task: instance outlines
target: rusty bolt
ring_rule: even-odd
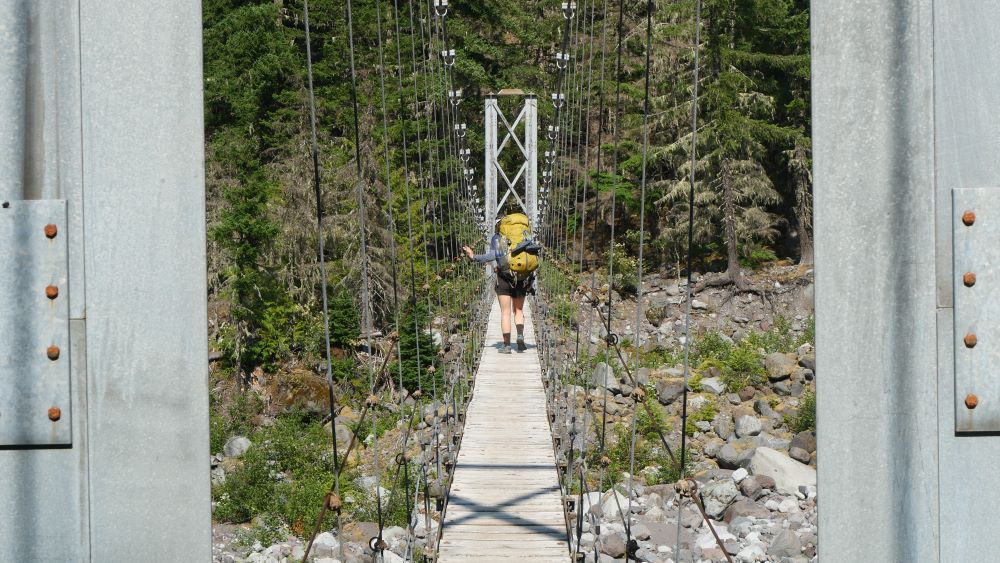
[[[601,457],[599,461],[600,465],[604,467],[608,467],[610,465],[611,461],[609,457],[605,455]]]
[[[976,408],[978,404],[978,397],[974,394],[969,393],[966,397],[964,402],[967,408],[971,410]]]
[[[963,213],[962,218],[962,222],[967,226],[972,226],[976,220],[976,216],[974,212],[970,210],[968,210]]]
[[[418,388],[411,393],[411,396],[415,399],[420,399],[422,396],[422,390]]]
[[[58,227],[54,224],[47,224],[44,228],[44,233],[47,238],[51,239],[55,238],[58,232]]]
[[[975,333],[970,332],[965,336],[963,340],[966,347],[971,348],[975,347],[978,341]]]
[[[378,397],[374,394],[372,394],[367,397],[366,403],[368,407],[372,407],[373,408],[378,405],[379,401]]]
[[[972,272],[966,272],[963,276],[963,282],[966,287],[971,287],[975,285],[976,281],[976,274]]]
[[[53,345],[47,348],[47,357],[53,361],[57,360],[60,356],[60,347]]]
[[[57,298],[59,294],[59,288],[54,285],[48,285],[45,290],[45,294],[51,301]]]
[[[50,407],[47,412],[49,420],[54,422],[60,420],[61,416],[61,409],[58,407]]]

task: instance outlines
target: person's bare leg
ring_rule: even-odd
[[[507,295],[497,295],[501,310],[501,328],[503,336],[504,345],[509,347],[510,343],[511,323],[511,304],[512,298]]]
[[[526,347],[523,334],[524,330],[524,319],[523,308],[525,296],[511,298],[514,311],[514,319],[517,332],[517,345],[519,351],[524,351]]]

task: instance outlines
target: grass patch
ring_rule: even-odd
[[[815,432],[816,428],[816,396],[814,391],[808,391],[802,395],[800,403],[800,408],[797,415],[792,421],[791,427],[794,432],[811,431]]]

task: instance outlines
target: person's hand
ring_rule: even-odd
[[[469,259],[473,258],[474,254],[473,250],[468,246],[463,246],[462,249],[465,254]]]

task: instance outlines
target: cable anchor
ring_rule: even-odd
[[[570,58],[569,53],[558,52],[555,56],[556,63],[557,69],[563,70],[567,68]]]
[[[434,9],[436,15],[443,18],[447,15],[448,11],[448,0],[434,0]]]
[[[562,2],[562,9],[563,17],[568,20],[574,18],[577,6],[576,2]]]
[[[446,49],[441,51],[441,55],[444,63],[447,67],[451,67],[454,65],[456,57],[456,51],[453,49]]]
[[[467,135],[467,123],[461,123],[459,124],[455,124],[454,127],[456,134],[459,139],[464,139]]]

